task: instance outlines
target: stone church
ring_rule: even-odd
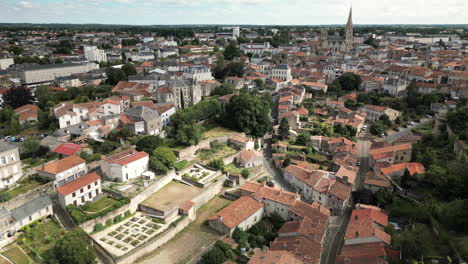
[[[349,51],[352,47],[353,43],[353,34],[352,13],[352,9],[350,9],[348,19],[345,30],[345,38],[338,35],[332,36],[328,36],[328,33],[326,29],[322,29],[320,38],[321,42],[321,47],[328,49],[332,52],[345,52]]]

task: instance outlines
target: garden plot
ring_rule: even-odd
[[[190,167],[182,172],[182,176],[201,183],[204,184],[209,181],[213,179],[217,175],[217,171],[215,171],[209,170],[198,164],[194,164],[194,165]]]
[[[136,215],[125,220],[118,224],[112,226],[103,231],[91,236],[102,246],[109,252],[117,256],[121,256],[138,246],[143,244],[150,239],[167,228],[167,224],[157,223],[153,222],[151,218],[142,215],[138,213]]]

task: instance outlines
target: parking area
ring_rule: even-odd
[[[108,251],[117,256],[123,255],[139,245],[144,243],[152,237],[166,229],[168,224],[155,223],[148,217],[137,213],[136,215],[122,222],[95,234],[91,236],[97,241]]]

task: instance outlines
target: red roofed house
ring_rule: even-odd
[[[253,150],[255,146],[255,142],[250,139],[243,136],[235,135],[233,135],[229,137],[228,142],[230,145],[240,149]]]
[[[262,153],[258,152],[259,151],[243,149],[235,158],[235,162],[238,167],[249,168],[251,168],[263,165],[263,157]]]
[[[370,163],[373,168],[379,163],[385,162],[391,164],[403,163],[407,163],[411,161],[412,148],[411,144],[399,144],[397,145],[386,146],[379,148],[371,149],[369,152],[371,158]]]
[[[108,179],[112,179],[116,180],[120,182],[125,182],[129,180],[141,176],[144,172],[148,170],[149,159],[149,155],[144,151],[139,152],[134,149],[129,149],[106,157],[101,160],[101,168],[103,176]]]
[[[28,104],[20,107],[13,111],[17,114],[19,123],[22,125],[26,123],[36,123],[38,120],[38,107],[35,105]]]
[[[62,159],[52,162],[48,164],[44,164],[37,168],[38,175],[52,179],[56,188],[64,185],[71,182],[87,173],[87,168],[86,164],[84,160],[77,156],[73,155]]]
[[[101,177],[95,173],[85,174],[84,176],[66,184],[57,188],[58,198],[59,203],[64,209],[68,205],[73,204],[77,206],[84,204],[87,202],[92,201],[101,194]]]
[[[391,236],[383,231],[384,227],[388,225],[388,216],[381,211],[373,208],[367,208],[365,209],[359,209],[353,210],[347,229],[345,236],[345,245],[352,245],[370,243],[378,243],[382,242],[388,245],[391,245]]]
[[[70,143],[63,143],[61,144],[52,151],[65,157],[77,154],[77,155],[84,151],[85,152],[89,154],[93,153],[91,148],[87,146]]]
[[[380,168],[380,172],[384,175],[390,177],[398,177],[396,178],[402,177],[405,172],[407,168],[410,174],[410,175],[421,174],[425,173],[425,169],[423,164],[419,163],[400,163],[398,164],[394,164],[390,166],[386,167]]]
[[[266,263],[283,264],[303,264],[303,262],[296,258],[294,254],[287,251],[281,250],[277,250],[279,251],[271,251],[265,252],[261,251],[254,254],[247,264],[262,264]]]
[[[243,230],[247,230],[248,229],[257,223],[263,218],[264,212],[264,205],[262,201],[254,197],[250,196],[242,196],[242,197],[233,202],[228,206],[224,208],[220,211],[208,219],[209,226],[231,237],[236,228],[239,228]]]
[[[365,244],[347,245],[342,248],[341,253],[337,257],[336,264],[387,264],[394,263],[400,263],[399,258],[399,251],[393,249],[384,243],[367,243]]]

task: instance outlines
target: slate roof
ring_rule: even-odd
[[[48,195],[44,195],[21,206],[12,210],[11,213],[12,217],[17,221],[19,221],[29,216],[30,216],[36,212],[52,204],[52,202],[49,196]]]
[[[17,148],[17,147],[13,145],[6,142],[0,142],[0,152],[8,151],[8,150],[12,149]]]

